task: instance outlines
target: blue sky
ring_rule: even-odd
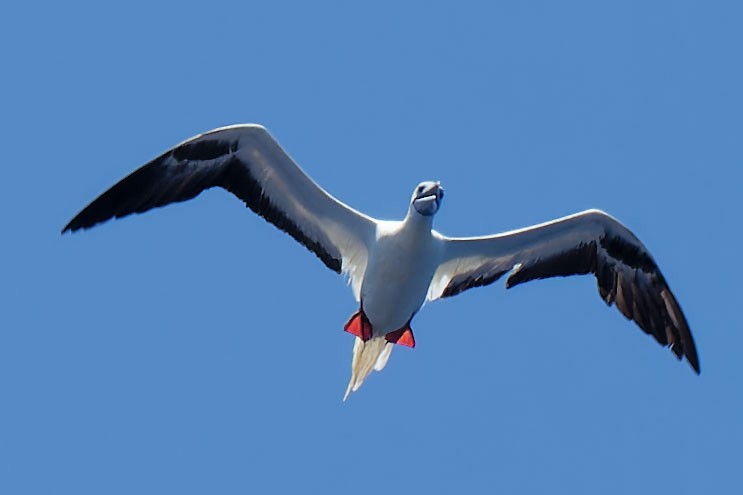
[[[89,5],[75,2],[7,5],[0,20],[2,161],[3,277],[0,323],[0,490],[4,493],[405,493],[739,493],[743,410],[741,391],[740,245],[743,88],[741,8],[736,2],[543,2],[436,3],[267,2]],[[386,370],[371,376],[359,393],[341,403],[350,370],[352,339],[341,327],[356,307],[349,288],[308,252],[221,191],[210,191],[195,200],[63,238],[58,231],[86,203],[135,168],[187,137],[212,128],[242,122],[264,123],[308,173],[338,198],[378,218],[401,218],[411,190],[421,179],[442,180],[448,195],[434,226],[448,235],[476,235],[520,227],[592,207],[604,209],[625,222],[649,247],[686,312],[700,352],[701,377],[599,299],[593,279],[586,277],[535,282],[506,291],[501,283],[424,307],[414,321],[417,349],[396,349]]]

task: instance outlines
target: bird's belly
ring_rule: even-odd
[[[381,261],[370,258],[361,288],[361,299],[364,311],[372,326],[374,336],[382,336],[402,328],[424,302],[436,265],[423,253],[418,252],[408,256],[399,252],[394,256],[380,256]]]

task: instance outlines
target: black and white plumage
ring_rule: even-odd
[[[137,170],[108,190],[82,211],[64,227],[63,232],[89,228],[104,221],[191,199],[206,189],[217,186],[232,192],[254,211],[290,235],[318,256],[328,268],[339,273],[365,267],[365,244],[374,234],[375,221],[341,203],[318,186],[300,169],[263,127],[255,125],[239,125],[213,130],[183,142]]]
[[[345,328],[357,336],[348,393],[359,388],[371,369],[383,369],[394,343],[414,346],[410,322],[425,300],[450,297],[471,288],[488,285],[508,273],[507,288],[534,279],[592,273],[596,277],[601,297],[664,346],[669,346],[678,358],[685,357],[698,374],[699,362],[687,321],[658,267],[644,245],[623,224],[599,210],[590,210],[535,226],[491,236],[449,239],[432,229],[432,221],[443,200],[443,189],[438,182],[422,182],[413,192],[406,217],[401,221],[379,221],[355,210],[333,197],[311,180],[284,151],[266,130],[258,125],[238,125],[213,130],[183,142],[129,175],[92,202],[67,224],[62,232],[84,230],[107,220],[194,198],[204,190],[218,185],[244,201],[247,206],[315,253],[330,270],[347,275],[361,308]]]

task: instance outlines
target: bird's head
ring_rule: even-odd
[[[418,185],[413,192],[411,203],[417,213],[421,215],[429,217],[434,215],[439,209],[444,195],[444,191],[439,182],[425,181]]]

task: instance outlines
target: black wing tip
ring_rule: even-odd
[[[696,356],[693,352],[685,352],[681,355],[677,356],[680,361],[685,357],[687,362],[695,374],[695,375],[699,376],[701,373],[699,362]]]
[[[82,218],[86,210],[84,210],[66,224],[61,231],[61,235],[64,235],[69,232],[71,234],[83,230],[88,230],[111,219],[112,217],[101,219],[97,219],[93,220]]]
[[[75,220],[76,219],[73,219],[61,229],[60,234],[64,235],[69,232],[71,234],[83,227],[75,225],[74,226]]]
[[[689,349],[685,349],[684,355],[687,361],[697,376],[701,374],[701,369],[696,349],[693,343],[692,343]]]
[[[81,230],[87,230],[93,227],[96,224],[87,226],[78,225],[72,226],[71,224],[67,224],[61,231],[59,234],[64,235],[68,233],[73,234]]]
[[[62,229],[60,233],[63,235],[69,232],[71,234],[76,232],[82,229],[86,229],[91,227],[94,225],[86,225],[82,224],[82,223],[78,217],[78,215],[67,223]]]
[[[675,343],[668,346],[678,359],[680,361],[685,359],[696,375],[700,375],[701,371],[698,357],[694,343],[685,342],[682,344]]]

